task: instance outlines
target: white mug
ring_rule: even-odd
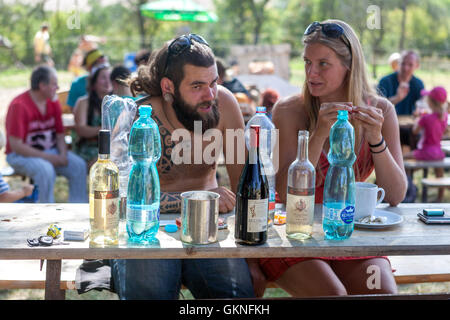
[[[362,182],[355,182],[355,213],[354,217],[355,221],[367,216],[372,216],[377,205],[381,203],[384,199],[385,193],[384,189],[379,187],[375,184]],[[381,191],[381,195],[378,199],[378,195]]]

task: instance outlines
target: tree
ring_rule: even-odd
[[[223,31],[224,26],[223,23],[229,24],[230,27],[229,31],[234,43],[243,44],[250,42],[250,38],[252,38],[252,44],[258,44],[261,37],[261,31],[265,22],[266,16],[266,7],[270,0],[215,0],[216,10],[218,14],[220,23],[219,28]]]
[[[399,42],[399,50],[401,51],[404,49],[405,35],[406,18],[407,12],[407,8],[409,1],[410,0],[402,0],[401,5],[402,15],[401,26],[401,30]]]
[[[137,24],[139,30],[140,38],[140,49],[147,49],[152,50],[152,43],[150,39],[149,34],[155,34],[159,27],[159,23],[157,20],[144,17],[141,12],[140,7],[148,2],[147,0],[126,0],[136,18]]]
[[[263,23],[264,23],[265,15],[265,8],[269,0],[259,0],[261,1],[253,0],[247,0],[252,13],[252,15],[254,19],[254,39],[253,43],[256,45],[258,44]]]

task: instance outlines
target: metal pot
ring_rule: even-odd
[[[189,191],[181,194],[182,201],[181,210],[181,241],[191,244],[207,244],[217,242],[219,208],[219,199],[220,195],[216,193],[207,191]]]

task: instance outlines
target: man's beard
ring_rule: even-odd
[[[194,132],[194,121],[202,121],[202,135],[206,130],[217,127],[220,119],[220,115],[217,103],[217,99],[210,102],[204,102],[200,103],[195,106],[186,103],[181,96],[177,90],[175,90],[175,94],[173,96],[173,101],[172,105],[175,111],[177,118],[184,127],[189,131]],[[197,111],[200,107],[211,105],[211,111],[202,115]]]

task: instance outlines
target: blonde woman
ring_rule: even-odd
[[[282,201],[286,202],[287,173],[289,165],[296,159],[297,135],[299,130],[306,130],[310,131],[309,158],[316,168],[316,203],[322,203],[324,182],[329,165],[326,156],[329,149],[329,133],[331,126],[337,120],[337,110],[348,110],[351,122],[355,129],[355,151],[357,158],[354,165],[355,177],[357,181],[365,181],[375,168],[377,184],[386,190],[385,200],[393,207],[403,200],[407,189],[407,180],[403,165],[399,136],[398,123],[394,107],[389,101],[377,95],[368,82],[365,61],[360,43],[350,25],[338,20],[328,20],[321,23],[315,21],[305,30],[304,39],[305,82],[302,93],[282,100],[276,104],[273,113],[273,120],[280,133],[279,142],[280,163],[276,183],[278,192]],[[389,261],[384,257],[338,257],[334,258],[300,258],[264,259],[249,261],[256,294],[261,295],[264,291],[266,280],[274,281],[289,293],[296,297],[359,294],[396,293],[396,285]],[[381,278],[381,288],[369,289],[367,285],[368,276],[367,268],[374,265],[379,267]]]

